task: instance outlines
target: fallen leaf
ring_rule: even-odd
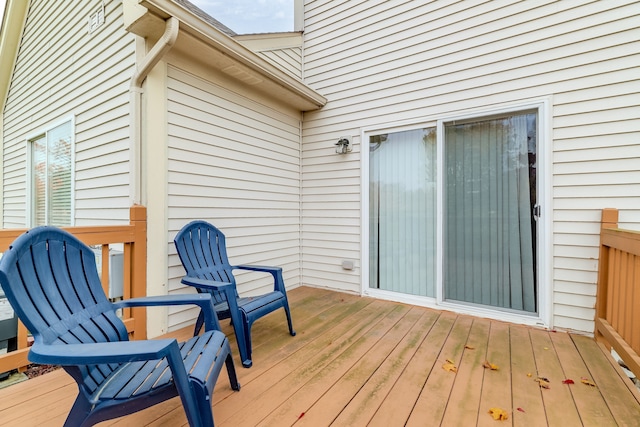
[[[301,419],[305,414],[303,411],[299,416],[298,419]]]
[[[590,380],[586,378],[581,378],[581,382],[586,385],[593,387],[597,387],[595,386],[597,385]]]
[[[526,411],[522,408],[518,407],[517,410],[524,413]]]
[[[532,374],[531,373],[527,373],[527,377],[532,377]]]
[[[550,387],[549,380],[543,377],[539,377],[534,380],[534,381],[538,382],[540,387],[542,388],[549,389]]]
[[[476,348],[474,347],[469,345],[465,345],[465,349],[473,350]]]
[[[496,370],[500,369],[499,368],[497,365],[493,364],[486,360],[485,361],[483,364],[483,367],[487,369]]]
[[[452,364],[456,365],[455,364],[455,363],[454,361],[450,359],[446,359],[446,362]]]
[[[504,420],[508,419],[508,413],[502,409],[498,408],[490,408],[489,412],[495,420]]]
[[[575,384],[575,382],[571,379],[566,379],[561,382],[564,384]]]
[[[443,365],[443,369],[444,369],[447,371],[456,373],[457,371],[457,367],[452,363],[446,363]]]
[[[544,350],[549,350],[549,348],[548,347],[544,347]]]

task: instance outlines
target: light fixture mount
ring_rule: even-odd
[[[335,145],[336,147],[336,153],[341,154],[345,154],[352,151],[351,141],[351,137],[347,136],[342,136]]]

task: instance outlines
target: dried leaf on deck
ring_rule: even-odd
[[[523,408],[519,407],[516,409],[520,412],[523,412],[524,414],[525,410]]]
[[[475,348],[475,347],[469,345],[465,345],[465,349],[472,350],[476,349]]]
[[[581,378],[581,382],[586,385],[593,387],[596,387],[596,384],[590,380],[586,378]]]
[[[495,420],[507,420],[508,418],[508,414],[505,410],[498,408],[490,408],[489,412]]]
[[[443,369],[444,369],[447,371],[456,373],[457,371],[457,367],[452,363],[446,363],[443,365]]]
[[[540,387],[543,388],[548,389],[550,388],[550,384],[548,379],[543,377],[539,377],[534,380],[537,382],[538,382]]]
[[[575,384],[575,382],[571,379],[566,379],[561,382],[564,384]]]
[[[500,368],[496,365],[491,363],[487,360],[485,360],[484,364],[483,362],[483,367],[487,369],[496,370],[497,370]]]

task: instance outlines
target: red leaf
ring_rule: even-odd
[[[575,382],[571,379],[566,379],[561,382],[564,384],[575,384]]]
[[[519,407],[518,406],[517,410],[524,413],[525,411],[525,410]]]
[[[299,416],[298,419],[301,419],[305,414],[303,411]]]

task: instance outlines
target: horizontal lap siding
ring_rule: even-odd
[[[257,51],[258,54],[282,69],[283,70],[294,77],[301,79],[302,77],[302,49],[297,47],[292,48],[276,49]]]
[[[194,219],[203,219],[214,224],[225,233],[231,264],[245,263],[282,266],[286,285],[288,288],[300,285],[300,233],[299,229],[300,215],[300,118],[252,100],[249,93],[238,94],[224,87],[170,66],[168,84],[168,169],[169,240],[171,240],[182,226]],[[265,275],[256,273],[238,273],[239,290],[242,295],[265,291],[270,284]],[[179,278],[184,272],[171,241],[169,251],[169,267],[170,291],[183,291]],[[171,311],[169,322],[170,328],[176,328],[193,319],[194,311]]]
[[[129,209],[128,188],[129,101],[128,92],[129,82],[135,66],[134,38],[122,28],[122,6],[120,2],[106,2],[105,7],[105,23],[90,35],[88,31],[88,17],[102,6],[102,1],[66,2],[36,0],[31,2],[4,112],[4,138],[3,157],[4,227],[22,227],[26,225],[27,191],[26,169],[27,156],[26,141],[50,126],[75,116],[75,225],[110,224],[116,222],[128,222]]]
[[[303,262],[304,274],[315,278],[313,284],[359,291],[359,270],[347,274],[339,268],[341,259],[360,259],[360,142],[358,136],[363,127],[404,121],[420,123],[456,111],[481,108],[543,96],[552,96],[551,160],[553,212],[553,306],[555,326],[592,332],[600,211],[601,207],[620,207],[622,225],[640,229],[640,181],[638,173],[640,154],[640,3],[631,1],[526,1],[458,1],[418,2],[354,1],[340,3],[320,0],[305,2],[305,82],[328,98],[328,105],[319,111],[306,113],[303,130]],[[355,136],[354,152],[345,156],[334,155],[333,145],[341,135]],[[339,195],[332,203],[326,200],[335,193]]]

